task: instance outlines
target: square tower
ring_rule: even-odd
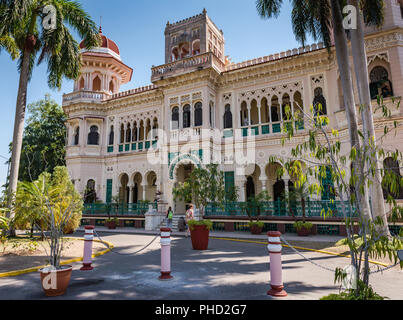
[[[168,20],[165,31],[165,63],[169,63],[208,52],[212,52],[223,62],[225,62],[225,56],[224,52],[225,44],[223,33],[207,15],[207,11],[204,9],[202,13],[198,15],[170,24]]]

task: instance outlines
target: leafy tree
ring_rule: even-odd
[[[204,215],[204,210],[209,203],[216,205],[223,206],[225,199],[224,174],[218,168],[218,164],[208,164],[205,169],[203,168],[195,168],[192,172],[189,177],[184,183],[173,189],[174,201],[178,200],[187,201],[188,203],[193,202],[201,211],[202,215]]]
[[[350,249],[351,263],[355,271],[355,287],[350,290],[356,298],[365,299],[373,297],[369,284],[370,273],[369,258],[388,257],[398,265],[397,250],[403,249],[403,244],[399,237],[385,236],[382,231],[387,225],[383,227],[383,220],[379,217],[372,220],[365,219],[366,215],[360,212],[359,199],[354,195],[358,193],[362,195],[369,190],[363,187],[374,183],[375,175],[375,164],[371,163],[372,151],[364,146],[360,148],[352,147],[346,151],[342,151],[342,144],[337,130],[324,127],[322,123],[328,123],[328,119],[324,121],[327,116],[319,116],[320,122],[314,114],[313,106],[311,106],[311,114],[304,114],[309,132],[309,139],[292,149],[290,158],[272,157],[269,161],[282,163],[289,175],[293,175],[302,184],[310,176],[319,181],[327,176],[327,171],[330,170],[330,175],[336,194],[340,197],[341,208],[329,207],[327,211],[323,209],[322,214],[325,218],[333,215],[333,210],[340,210],[344,217],[347,234],[346,242]],[[403,156],[399,150],[393,151],[383,149],[379,147],[387,136],[392,132],[401,129],[401,123],[394,121],[393,131],[385,124],[384,135],[378,137],[378,143],[375,148],[380,157],[391,157],[397,161],[400,168]],[[398,205],[395,199],[388,197],[388,201],[392,207],[391,222],[403,219],[403,207]],[[350,178],[347,174],[351,162],[359,162],[359,166],[369,165],[363,173],[352,170]],[[282,140],[283,144],[294,137],[294,129],[283,125],[283,132],[287,134]],[[312,184],[309,189],[311,194],[323,192],[324,187],[317,182]],[[341,281],[346,277],[346,273],[341,269],[337,269],[335,275],[335,281]],[[383,112],[384,120],[390,121],[390,112],[385,105],[378,105]],[[395,184],[383,171],[381,176],[387,187]],[[309,165],[305,173],[297,164],[296,159]],[[360,229],[359,234],[355,234],[354,225],[357,221]],[[356,185],[358,180],[359,189],[353,191],[351,187]],[[286,109],[287,116],[293,119],[289,108]],[[358,218],[354,216],[354,206],[358,214]],[[403,269],[403,261],[399,264]],[[403,187],[403,180],[399,184]],[[398,108],[401,103],[397,103]]]
[[[62,78],[76,79],[80,75],[81,62],[79,45],[70,32],[68,26],[77,31],[80,37],[84,38],[84,45],[89,49],[99,45],[100,39],[96,25],[78,2],[66,0],[0,0],[0,32],[1,46],[13,55],[17,49],[19,55],[18,69],[20,74],[19,86],[16,105],[16,113],[15,117],[9,187],[9,208],[17,189],[17,185],[23,136],[26,107],[27,87],[35,65],[46,61],[48,66],[48,83],[51,88],[61,88]],[[49,13],[45,9],[49,4],[55,11],[55,27],[49,26]]]
[[[73,231],[79,227],[82,216],[83,205],[81,196],[76,190],[73,183],[71,181],[66,167],[55,167],[53,174],[45,172],[40,175],[37,180],[30,182],[20,182],[15,200],[14,210],[15,214],[14,223],[16,227],[29,228],[37,227],[43,233],[50,228],[51,221],[49,219],[49,206],[55,208],[60,212],[64,212],[69,207],[73,208],[70,213],[64,224],[64,232],[68,233]]]
[[[61,107],[53,100],[51,100],[49,95],[46,95],[45,98],[28,105],[29,116],[24,132],[20,165],[19,180],[24,181],[29,181],[36,180],[42,172],[47,172],[52,173],[55,167],[65,165],[65,152],[66,130],[65,125],[66,117]],[[10,150],[13,148],[10,143]]]

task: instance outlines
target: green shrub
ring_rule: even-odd
[[[306,230],[311,230],[313,228],[313,224],[308,222],[298,221],[294,223],[294,228],[298,231],[302,229],[303,228],[308,229]]]
[[[264,227],[264,223],[259,221],[254,222],[252,221],[250,222],[249,223],[249,228],[253,228],[251,227],[256,226],[259,228],[263,228]]]
[[[331,294],[327,296],[322,297],[320,300],[384,300],[388,298],[384,297],[383,297],[378,294],[373,290],[371,286],[365,286],[365,285],[362,281],[358,281],[359,290],[360,294],[357,296],[355,292],[355,290],[347,290],[338,294]]]
[[[190,220],[189,222],[188,220],[188,224],[191,230],[194,230],[194,226],[198,226],[202,225],[206,226],[208,230],[212,230],[213,224],[213,222],[209,220],[202,220],[198,221],[194,220]]]

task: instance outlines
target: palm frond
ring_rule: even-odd
[[[257,0],[256,3],[256,7],[259,14],[262,18],[270,18],[274,17],[276,18],[279,16],[281,7],[283,2],[283,0]]]

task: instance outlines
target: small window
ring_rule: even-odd
[[[173,130],[177,130],[179,127],[179,109],[180,108],[176,107],[172,109],[171,124],[171,129]]]
[[[376,66],[378,67],[374,67],[370,73],[370,87],[371,99],[377,99],[378,95],[383,97],[384,98],[393,96],[393,92],[391,80],[390,82],[389,77],[388,71],[385,68],[381,66]]]
[[[225,107],[224,120],[224,129],[232,129],[233,127],[233,121],[232,116],[231,107],[228,103]]]
[[[114,128],[115,127],[111,126],[109,136],[109,145],[114,145]]]
[[[322,116],[327,115],[327,105],[326,100],[323,95],[323,92],[322,88],[319,87],[315,89],[314,93],[315,97],[313,101],[314,110],[315,116]]]
[[[191,116],[190,105],[185,105],[183,109],[183,128],[187,128],[191,127]]]
[[[90,133],[88,135],[88,145],[98,145],[99,143],[99,138],[98,127],[96,126],[91,126],[90,129]]]
[[[80,127],[77,127],[75,131],[74,137],[74,141],[73,144],[77,146],[78,144],[79,146],[79,139],[80,131]]]
[[[194,109],[195,117],[195,127],[202,126],[203,124],[203,117],[202,104],[203,103],[199,102],[195,104],[195,111]]]

